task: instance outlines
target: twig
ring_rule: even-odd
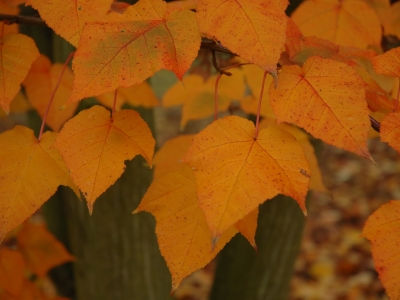
[[[369,116],[371,124],[371,127],[376,131],[379,133],[380,131],[380,123],[375,119],[373,117]]]
[[[218,73],[222,75],[223,74],[229,76],[233,75],[232,74],[232,73],[226,71],[219,67],[217,62],[216,57],[215,50],[211,50],[212,54],[212,62],[214,67],[217,71]]]

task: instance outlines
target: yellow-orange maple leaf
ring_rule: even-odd
[[[12,5],[7,1],[1,0],[0,3],[0,10],[1,14],[19,15],[19,8],[16,7]],[[2,24],[5,22],[0,22],[0,25],[3,31],[3,36],[10,34],[14,34],[18,33],[18,24]]]
[[[81,36],[81,32],[86,22],[91,22],[101,20],[101,18],[105,16],[109,10],[113,0],[74,0],[70,1],[58,0],[47,1],[37,0],[28,0],[26,4],[32,6],[39,11],[40,15],[45,21],[54,31],[72,44],[77,47]]]
[[[394,113],[390,113],[385,116],[381,122],[380,131],[380,135],[381,139],[383,142],[387,142],[390,146],[399,152],[400,152],[400,115],[399,111]]]
[[[145,158],[150,166],[154,150],[155,141],[147,124],[135,110],[122,110],[115,113],[111,120],[109,111],[103,107],[99,106],[94,106],[89,109],[83,111],[66,123],[58,136],[54,146],[59,150],[65,162],[70,173],[71,178],[84,194],[88,203],[89,212],[92,213],[94,201],[119,178],[125,169],[124,161],[133,159],[138,153]]]
[[[116,89],[120,86],[127,87],[140,83],[161,69],[167,69],[173,71],[180,80],[188,69],[197,55],[200,45],[200,37],[194,12],[186,10],[175,10],[170,13],[166,11],[167,5],[163,0],[141,0],[125,11],[121,18],[114,22],[101,22],[86,24],[73,63],[73,68],[75,75],[74,89],[69,102],[75,102],[85,97],[99,95]]]
[[[363,230],[362,235],[370,240],[371,244],[371,249],[376,269],[390,299],[400,299],[400,256],[398,255],[399,249],[400,215],[400,201],[396,200],[393,200],[383,205],[368,218]]]
[[[165,174],[173,172],[178,170],[182,168],[182,163],[180,163],[187,151],[195,135],[180,135],[175,138],[169,140],[165,142],[161,149],[155,153],[153,160],[153,164],[155,165],[153,176],[157,178]]]
[[[14,297],[18,298],[21,292],[25,278],[24,273],[25,264],[24,259],[20,252],[2,247],[0,250],[0,289],[2,289]]]
[[[64,64],[51,64],[51,62],[46,56],[42,55],[33,63],[28,74],[23,83],[28,98],[33,107],[37,110],[42,119],[45,114],[50,99],[59,80],[60,75],[64,67]],[[46,124],[54,130],[58,132],[66,121],[72,117],[78,104],[77,102],[61,110],[60,109],[66,102],[71,94],[73,81],[74,77],[71,70],[67,67],[64,71],[60,84],[55,94],[46,119]]]
[[[309,135],[297,127],[286,123],[282,123],[278,125],[282,129],[288,132],[293,135],[303,148],[305,155],[310,167],[310,182],[309,189],[315,191],[326,192],[327,190],[322,180],[322,177],[317,158],[315,154],[314,148],[309,139]],[[264,118],[260,123],[260,128],[277,125],[276,119]]]
[[[293,123],[303,128],[315,137],[335,146],[357,154],[372,160],[367,147],[367,137],[370,124],[367,103],[365,99],[365,84],[353,68],[346,64],[314,56],[307,60],[303,67],[295,66],[284,66],[282,71],[279,75],[279,82],[276,90],[272,85],[270,91],[270,101],[278,122],[286,122]]]
[[[395,77],[400,77],[400,47],[397,47],[381,55],[377,56],[373,58],[372,59],[373,66],[377,73]]]
[[[25,259],[26,265],[30,270],[39,276],[45,276],[48,271],[54,267],[69,261],[74,260],[74,257],[69,254],[61,242],[60,242],[49,232],[44,224],[34,224],[27,221],[17,236],[18,246]]]
[[[291,16],[302,32],[306,36],[315,36],[326,39],[340,45],[362,48],[366,48],[369,45],[380,45],[382,33],[380,21],[375,11],[367,4],[361,0],[309,0],[302,3]]]
[[[168,107],[175,105],[179,105],[183,104],[181,126],[183,128],[189,120],[201,119],[212,115],[215,110],[215,86],[217,75],[212,76],[205,80],[200,76],[195,74],[190,74],[183,79],[183,84],[179,81],[169,89],[164,95],[162,100],[163,106]],[[241,70],[236,69],[231,72],[234,76],[224,76],[219,80],[217,96],[218,94],[218,111],[221,112],[226,111],[231,103],[234,99],[239,100],[244,95],[245,89],[244,79]]]
[[[284,12],[288,4],[288,0],[199,0],[197,8],[197,16],[201,32],[213,37],[219,41],[226,47],[247,61],[255,64],[272,73],[276,73],[276,67],[285,39],[285,35],[287,18]]]
[[[280,193],[294,198],[305,213],[305,198],[308,188],[309,178],[302,173],[309,174],[310,170],[301,146],[292,135],[276,127],[271,127],[261,130],[257,138],[255,138],[255,128],[252,122],[236,116],[221,119],[214,122],[196,136],[184,160],[194,169],[200,206],[206,216],[207,222],[211,230],[213,237],[217,237],[227,229],[255,209],[258,205]]]
[[[22,126],[16,126],[12,130],[4,132],[0,136],[0,200],[0,241],[4,238],[5,234],[20,224],[31,215],[46,201],[55,193],[59,185],[69,186],[78,194],[79,192],[71,180],[64,162],[59,152],[55,149],[52,146],[56,137],[56,133],[48,132],[44,133],[40,141],[36,139],[32,130]]]
[[[135,212],[143,211],[147,211],[153,214],[156,219],[156,232],[161,253],[165,259],[172,276],[172,290],[174,291],[179,285],[183,278],[210,262],[231,238],[236,234],[237,230],[233,227],[224,232],[219,239],[213,241],[210,229],[208,227],[203,212],[199,209],[198,200],[196,194],[196,183],[190,167],[183,165],[180,169],[156,178],[151,185],[142,200],[139,206]]]
[[[20,34],[10,34],[0,39],[0,106],[8,115],[10,102],[12,101],[20,89],[20,85],[26,76],[32,64],[39,55],[39,52],[34,41],[30,37]]]
[[[258,250],[257,249],[255,238],[256,231],[258,218],[259,210],[257,207],[256,209],[252,211],[242,219],[237,222],[236,222],[235,226],[246,239],[247,239],[254,249]]]
[[[127,103],[133,106],[142,106],[148,108],[158,106],[159,102],[150,85],[145,81],[139,84],[135,85],[128,88],[119,87],[117,93],[116,110],[120,110],[124,103]],[[97,100],[102,104],[107,107],[112,108],[113,107],[115,92],[112,92],[97,96],[96,95]]]

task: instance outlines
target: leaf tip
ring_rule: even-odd
[[[89,201],[87,204],[89,212],[89,215],[92,215],[93,211],[93,203],[89,203]]]
[[[141,210],[140,211],[139,207],[135,209],[132,213],[132,214],[136,214],[140,212]]]

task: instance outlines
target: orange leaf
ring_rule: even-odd
[[[167,69],[173,71],[180,80],[188,69],[197,55],[200,44],[200,37],[194,12],[186,10],[177,10],[170,13],[166,12],[166,3],[161,0],[141,0],[126,10],[119,21],[91,23],[86,25],[83,31],[79,46],[74,58],[73,67],[75,75],[74,89],[69,104],[85,97],[99,95],[116,89],[120,86],[127,87],[140,83],[161,69]],[[135,13],[137,9],[140,13]]]
[[[19,8],[12,6],[11,3],[6,3],[9,1],[5,1],[4,0],[0,1],[0,12],[1,14],[18,15],[20,11]],[[9,34],[15,34],[19,32],[18,25],[19,24],[11,24],[13,25],[5,24],[3,25],[4,22],[0,22],[0,28],[3,28],[3,36],[5,36]]]
[[[255,64],[272,73],[276,73],[276,65],[279,59],[281,53],[281,49],[285,41],[285,35],[287,18],[284,12],[289,2],[285,0],[249,0],[245,1],[227,0],[198,0],[197,15],[200,31],[219,40],[222,44],[247,61]]]
[[[236,222],[235,226],[240,232],[249,242],[252,246],[254,248],[257,250],[256,242],[255,241],[255,237],[257,226],[257,225],[259,210],[257,207],[256,209],[252,211],[242,219],[237,222]]]
[[[345,0],[309,0],[302,3],[291,16],[302,32],[306,36],[315,36],[326,39],[339,45],[355,47],[361,48],[365,48],[369,45],[380,45],[382,33],[380,21],[374,10],[367,4],[363,1]]]
[[[69,254],[65,248],[47,229],[43,224],[38,225],[27,222],[20,232],[19,232],[17,237],[18,245],[25,258],[25,261],[29,269],[39,276],[45,276],[48,271],[54,267],[69,261],[73,261],[74,257]]]
[[[372,59],[373,66],[377,73],[395,77],[400,77],[400,47],[397,47],[381,55],[377,56],[373,58]]]
[[[64,66],[63,64],[51,64],[50,60],[42,54],[33,64],[26,78],[23,83],[28,98],[33,107],[38,111],[39,115],[43,118],[47,108],[50,99],[56,86]],[[55,95],[47,117],[46,122],[53,130],[58,132],[66,121],[72,117],[77,107],[77,103],[69,106],[61,110],[60,109],[67,101],[72,91],[73,75],[71,70],[67,67],[64,72],[59,86]]]
[[[212,115],[215,110],[215,83],[218,75],[211,76],[205,81],[201,76],[194,74],[190,74],[183,79],[183,84],[179,81],[169,89],[164,95],[162,100],[163,106],[168,107],[183,104],[181,126],[183,128],[189,120],[194,120],[204,118]],[[231,103],[235,99],[239,99],[244,95],[245,89],[244,79],[241,70],[236,69],[231,72],[234,76],[224,76],[220,79],[218,87],[218,111],[221,112],[226,111]]]
[[[250,121],[232,115],[214,122],[196,136],[185,158],[186,162],[193,168],[196,179],[200,206],[206,216],[207,222],[211,230],[213,237],[218,237],[224,231],[258,207],[258,205],[280,193],[294,198],[305,213],[305,198],[308,188],[309,178],[302,175],[302,171],[309,174],[309,167],[301,146],[293,136],[275,127],[271,127],[261,130],[257,138],[254,138],[255,132],[254,124]]]
[[[315,56],[308,59],[302,69],[298,66],[284,66],[282,72],[279,76],[279,82],[276,90],[271,86],[270,91],[270,101],[278,122],[288,122],[293,123],[303,128],[315,137],[335,146],[357,154],[372,160],[366,145],[368,132],[370,124],[365,96],[364,83],[353,68],[343,63]]]
[[[392,33],[393,31],[391,21],[391,13],[390,0],[364,0],[376,13],[384,29],[385,35],[393,34]]]
[[[31,109],[32,109],[32,107],[28,102],[28,101],[23,93],[21,92],[22,91],[18,92],[14,99],[12,101],[9,108],[9,113],[22,113],[26,112]],[[0,117],[2,118],[6,118],[9,116],[2,110],[0,110]]]
[[[18,297],[21,293],[25,277],[24,272],[25,264],[24,259],[20,252],[2,247],[0,250],[0,289],[3,289],[14,297]]]
[[[290,125],[286,123],[282,123],[278,125],[282,129],[292,134],[301,145],[304,151],[307,160],[310,166],[310,182],[309,189],[315,191],[326,192],[327,190],[323,182],[321,173],[315,153],[314,148],[310,142],[309,137],[306,133],[297,127]],[[276,124],[276,120],[272,120],[264,119],[260,124],[260,128],[262,128],[262,125],[269,126]]]
[[[70,1],[56,0],[49,1],[35,0],[28,0],[26,4],[32,6],[39,11],[40,15],[51,28],[74,46],[77,47],[82,34],[82,30],[85,24],[84,23],[97,21],[107,14],[113,1],[114,0],[74,0]]]
[[[179,1],[174,1],[167,3],[167,7],[168,11],[170,11],[178,9],[183,9],[196,10],[197,6],[198,0],[177,0]]]
[[[218,240],[213,240],[210,229],[208,227],[203,213],[198,206],[198,200],[196,194],[196,185],[192,170],[186,164],[180,169],[164,175],[155,179],[149,188],[135,212],[143,211],[147,211],[153,214],[156,219],[156,232],[161,253],[165,259],[172,276],[172,292],[178,287],[183,278],[210,262],[232,237],[236,234],[237,230],[233,227],[224,232]]]
[[[387,143],[393,148],[397,151],[400,152],[400,115],[399,111],[394,113],[390,113],[385,116],[381,122],[380,131],[380,136],[382,141]]]
[[[120,110],[124,103],[127,103],[133,106],[142,106],[146,108],[154,107],[159,105],[159,101],[148,83],[145,81],[139,84],[135,85],[128,88],[118,88],[117,97],[116,110]],[[115,92],[111,92],[102,95],[96,96],[97,100],[106,107],[113,108],[114,98]]]
[[[392,18],[389,20],[391,20],[392,30],[394,31],[390,32],[395,35],[399,38],[400,38],[400,2],[396,2],[392,4],[391,8]]]
[[[371,250],[375,265],[375,269],[378,271],[379,277],[390,299],[400,299],[400,257],[398,254],[399,247],[400,217],[400,201],[393,200],[383,205],[369,217],[364,227],[362,235],[371,241]]]
[[[182,168],[182,163],[180,163],[182,159],[185,155],[195,135],[180,135],[177,137],[166,141],[162,148],[154,155],[153,161],[153,165],[155,165],[153,176],[157,178],[165,174],[173,172],[178,170]]]
[[[68,172],[59,152],[55,149],[52,146],[56,137],[56,133],[48,132],[44,133],[40,142],[36,139],[32,130],[22,126],[16,126],[12,130],[4,132],[0,136],[0,159],[1,163],[0,174],[0,210],[0,241],[4,238],[5,234],[20,224],[31,215],[46,201],[55,193],[59,185],[63,185],[71,187],[77,194],[79,193],[70,179]]]
[[[30,37],[20,34],[11,34],[0,39],[0,83],[0,105],[8,115],[9,109],[9,105],[20,89],[20,85],[28,73],[32,63],[40,55],[34,41]]]
[[[135,110],[122,110],[115,113],[111,120],[109,111],[103,107],[99,106],[94,106],[89,109],[83,111],[66,123],[58,136],[54,146],[58,149],[63,157],[70,172],[71,178],[84,194],[88,203],[89,212],[92,213],[94,201],[119,178],[125,169],[124,161],[133,159],[138,154],[142,155],[150,166],[154,150],[155,142],[150,130],[146,123]]]

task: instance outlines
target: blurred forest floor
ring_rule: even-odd
[[[322,152],[320,164],[324,182],[329,192],[325,193],[313,193],[309,209],[300,252],[296,262],[294,275],[291,283],[290,300],[379,300],[388,299],[376,273],[371,256],[369,242],[364,238],[360,237],[366,219],[381,205],[392,199],[400,199],[400,158],[397,152],[377,139],[370,140],[369,148],[376,165],[365,159],[337,148],[326,145]],[[215,261],[205,268],[189,276],[182,284],[175,295],[178,300],[206,300],[212,285]]]

